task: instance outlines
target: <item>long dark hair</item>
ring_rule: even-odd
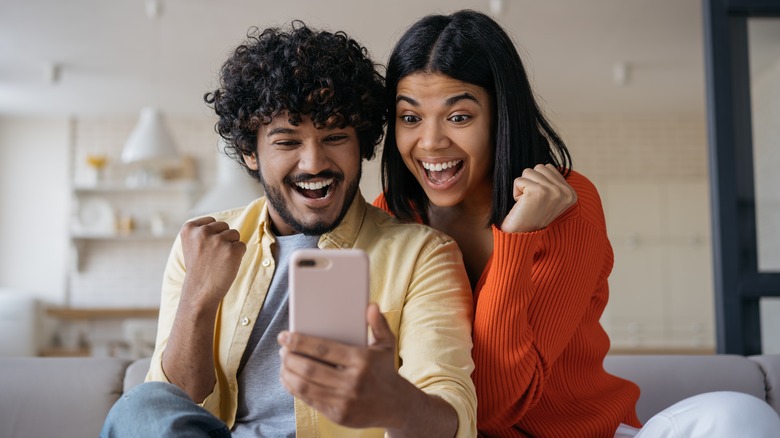
[[[545,118],[536,102],[526,73],[519,55],[511,39],[499,24],[484,14],[468,9],[447,16],[431,15],[422,18],[408,29],[396,45],[389,59],[386,74],[387,105],[389,109],[387,130],[382,157],[382,183],[389,209],[399,218],[410,220],[419,217],[427,223],[428,200],[422,188],[405,165],[397,147],[395,132],[396,119],[395,102],[397,86],[401,79],[414,73],[436,73],[485,88],[493,100],[495,154],[493,176],[492,212],[488,223],[499,226],[514,204],[512,187],[514,179],[521,175],[522,170],[540,164],[553,163],[567,176],[571,167],[571,158],[564,143]]]

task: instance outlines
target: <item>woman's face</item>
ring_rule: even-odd
[[[490,97],[484,88],[454,79],[441,74],[419,73],[407,76],[400,80],[397,87],[395,133],[399,151],[406,165],[422,187],[433,206],[450,207],[465,202],[491,203],[492,172],[494,161],[494,147],[491,132],[493,114]]]

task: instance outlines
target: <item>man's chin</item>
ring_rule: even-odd
[[[292,228],[295,232],[307,235],[320,235],[330,231],[337,227],[343,216],[339,215],[344,210],[341,205],[335,206],[330,205],[327,209],[309,209],[303,214],[298,212],[284,211],[282,217],[286,224]]]

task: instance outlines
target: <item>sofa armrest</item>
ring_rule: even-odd
[[[0,423],[2,427],[2,436],[7,438],[38,437],[78,438],[98,435],[108,412],[122,392],[122,380],[129,361],[113,358],[0,358]]]
[[[637,404],[637,411],[640,421],[644,422],[657,413],[677,402],[697,394],[715,391],[735,391],[750,394],[765,400],[764,375],[758,363],[743,356],[731,355],[644,355],[631,356],[608,355],[604,362],[604,367],[607,372],[636,383],[641,389],[640,399]]]
[[[123,389],[124,392],[141,383],[143,383],[150,367],[151,358],[143,358],[133,361],[128,367],[124,376]]]
[[[780,355],[774,354],[776,355],[760,355],[748,357],[748,358],[758,363],[765,376],[766,401],[780,414]]]

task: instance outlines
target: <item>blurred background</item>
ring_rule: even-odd
[[[715,349],[714,303],[708,167],[702,7],[700,0],[421,0],[375,1],[353,0],[264,2],[241,0],[1,0],[0,5],[0,355],[82,355],[140,357],[151,353],[163,270],[170,247],[182,222],[192,216],[244,204],[260,194],[258,187],[229,161],[220,157],[213,112],[203,103],[203,94],[215,88],[220,65],[253,27],[284,26],[299,18],[313,27],[344,31],[365,45],[377,63],[384,64],[395,42],[408,26],[423,15],[469,8],[489,13],[512,34],[543,108],[570,148],[575,169],[592,179],[601,193],[615,256],[610,302],[601,321],[611,336],[613,352],[712,353]],[[767,146],[759,154],[768,175],[780,164],[777,144],[780,108],[780,24],[770,20],[751,22],[751,74],[766,115],[763,131]],[[780,270],[779,206],[758,217],[767,239],[761,247],[763,268]],[[762,299],[763,353],[780,353],[780,306],[775,299]],[[380,191],[378,160],[365,163],[362,192],[370,202]],[[770,176],[763,196],[775,206],[780,179]]]

